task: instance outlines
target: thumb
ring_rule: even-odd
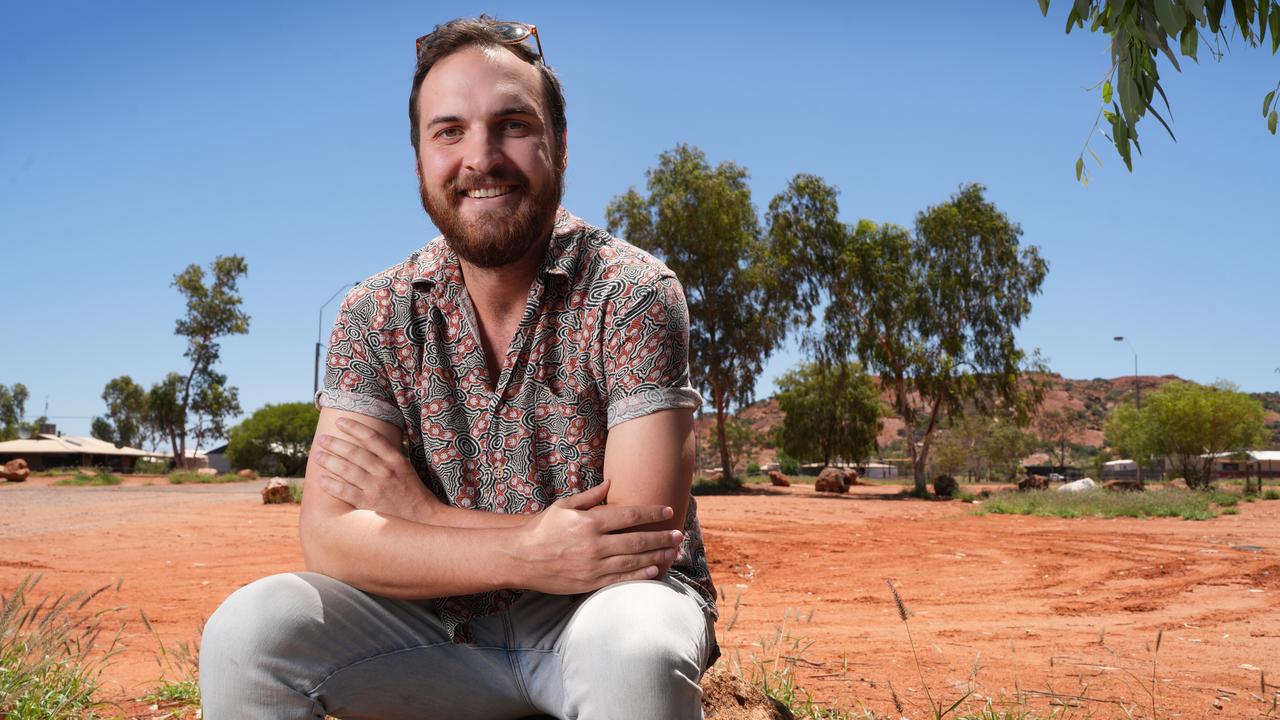
[[[570,509],[579,510],[586,510],[599,505],[606,500],[610,481],[606,479],[594,487],[577,494],[560,499],[557,504]]]

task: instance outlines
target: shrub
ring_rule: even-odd
[[[1190,520],[1206,520],[1217,516],[1221,511],[1215,508],[1214,498],[1208,493],[1193,490],[1166,488],[1139,492],[1115,492],[1099,489],[1076,493],[1063,493],[1054,491],[1004,492],[991,496],[976,512],[980,514],[1016,514],[1070,518],[1081,517],[1100,517],[1104,518],[1125,517],[1179,517]],[[1235,496],[1222,498],[1230,503]]]
[[[135,462],[133,469],[133,473],[146,474],[165,474],[169,472],[171,463],[165,460],[151,460],[141,459]]]
[[[782,451],[778,451],[777,460],[779,464],[779,469],[783,474],[790,475],[795,475],[799,473],[800,467],[800,461]]]
[[[112,486],[121,484],[122,479],[118,476],[101,469],[92,470],[78,469],[73,477],[61,479],[55,482],[55,486]]]
[[[170,473],[168,479],[171,484],[216,484],[241,481],[244,479],[235,474],[229,473],[211,476],[207,475],[201,475],[193,470],[178,470]]]
[[[753,461],[748,464],[747,469],[747,475],[757,475],[761,474],[762,470],[760,465],[756,462]]]
[[[1267,489],[1263,494],[1263,498],[1267,500],[1276,500],[1280,499],[1280,491],[1273,489]]]

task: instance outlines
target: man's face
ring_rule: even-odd
[[[425,76],[418,96],[419,134],[418,171],[424,208],[460,258],[479,267],[498,267],[519,260],[550,233],[563,190],[563,174],[538,71],[505,49],[470,47],[439,60]]]

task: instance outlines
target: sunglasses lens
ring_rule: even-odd
[[[531,33],[529,26],[518,23],[504,23],[496,23],[492,28],[509,41],[513,43],[520,42],[529,37]]]

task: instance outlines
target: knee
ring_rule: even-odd
[[[227,597],[206,623],[201,639],[200,660],[202,675],[208,665],[210,670],[247,665],[251,659],[256,661],[265,660],[284,651],[287,645],[296,643],[322,612],[317,588],[308,573],[274,575],[260,579],[237,590]]]
[[[673,671],[696,682],[706,656],[708,642],[705,616],[695,601],[661,582],[636,582],[606,588],[584,602],[573,622],[566,654],[575,662],[586,661],[597,666],[608,665],[628,668],[628,676],[637,673],[654,677],[670,677]]]

